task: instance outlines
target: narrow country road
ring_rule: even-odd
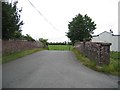
[[[118,86],[117,81],[117,77],[112,76],[103,74],[92,70],[82,65],[76,58],[74,54],[70,51],[50,51],[46,50],[44,51],[38,52],[34,54],[30,55],[24,57],[11,62],[3,65],[3,88],[117,88]]]

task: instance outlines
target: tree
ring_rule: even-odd
[[[48,39],[39,38],[39,41],[43,43],[44,47],[47,47],[48,45],[48,41],[47,43]]]
[[[2,39],[8,40],[11,39],[19,39],[20,38],[22,34],[21,33],[22,29],[21,31],[21,26],[23,25],[23,21],[20,20],[20,14],[19,14],[22,10],[23,9],[19,10],[17,7],[17,3],[19,3],[17,1],[13,3],[13,6],[10,2],[10,4],[7,2],[2,2]]]
[[[73,44],[77,41],[80,41],[87,40],[87,41],[91,40],[93,32],[94,29],[95,31],[96,27],[96,23],[95,25],[94,20],[93,22],[91,18],[87,16],[87,14],[83,16],[84,15],[79,14],[78,15],[77,14],[75,18],[73,18],[73,19],[70,23],[69,21],[68,28],[69,30],[67,34],[67,37],[70,38],[70,39]]]
[[[30,35],[26,34],[26,36],[23,36],[25,40],[30,41],[35,41]]]

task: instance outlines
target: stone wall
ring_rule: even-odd
[[[111,43],[107,43],[95,42],[78,42],[76,43],[75,44],[75,48],[77,49],[83,54],[91,60],[95,60],[99,65],[105,64],[109,64],[110,62],[110,47]]]
[[[10,53],[17,52],[30,49],[39,48],[43,47],[43,45],[39,42],[32,42],[28,41],[30,42],[26,41],[14,41],[10,40],[12,41],[2,41],[2,54]]]

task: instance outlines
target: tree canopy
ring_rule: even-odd
[[[43,43],[43,44],[45,48],[48,44],[47,40],[48,42],[48,39],[39,38],[39,41]]]
[[[24,40],[31,41],[35,41],[30,35],[26,34],[26,36],[23,36]]]
[[[22,35],[21,32],[22,31],[21,28],[22,24],[23,26],[23,21],[20,20],[20,12],[23,10],[19,10],[17,7],[17,3],[19,3],[17,1],[13,3],[13,5],[10,3],[6,2],[2,2],[2,39],[8,40],[11,39],[20,39]]]
[[[35,41],[30,35],[26,34],[25,36],[23,35],[22,35],[21,31],[22,33],[21,26],[23,25],[23,21],[19,18],[21,17],[20,14],[22,11],[22,9],[18,9],[17,6],[18,1],[16,1],[12,4],[7,2],[2,2],[2,39],[7,40],[12,39],[13,40],[17,40],[15,39],[20,40]]]
[[[70,38],[70,39],[73,44],[77,41],[81,41],[86,40],[88,41],[91,40],[93,32],[94,29],[95,31],[96,27],[96,23],[95,25],[94,21],[92,21],[92,20],[87,14],[83,16],[84,15],[79,14],[77,15],[75,15],[77,16],[73,18],[71,22],[69,22],[68,27],[69,30],[67,34],[67,37]]]

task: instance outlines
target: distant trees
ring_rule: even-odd
[[[23,25],[23,21],[20,20],[20,14],[19,14],[22,10],[23,9],[19,10],[17,7],[17,3],[19,2],[15,1],[17,2],[14,2],[13,6],[7,2],[2,2],[2,39],[8,40],[11,39],[19,39],[22,37],[21,30],[22,32],[21,27]]]
[[[70,39],[73,44],[77,41],[81,41],[86,40],[87,41],[91,40],[93,32],[93,30],[97,29],[96,28],[96,25],[88,15],[87,17],[87,14],[83,16],[84,15],[79,14],[78,15],[77,14],[75,18],[73,18],[73,19],[70,23],[69,21],[68,28],[69,30],[67,34],[67,37],[70,38]]]
[[[71,45],[71,42],[65,42],[67,41],[63,42],[50,42],[47,44],[52,45],[69,45],[67,44]]]

